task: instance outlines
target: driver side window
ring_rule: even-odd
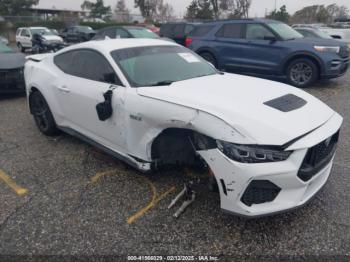
[[[246,29],[246,39],[251,40],[264,40],[267,38],[269,38],[274,37],[273,33],[267,29],[267,28],[260,24],[247,24]]]
[[[54,63],[64,72],[71,75],[82,78],[100,82],[118,85],[123,85],[109,63],[103,56],[96,51],[85,49],[67,52],[59,55],[54,58]]]

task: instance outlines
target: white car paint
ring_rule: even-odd
[[[25,66],[25,76],[28,99],[34,88],[38,89],[44,96],[53,114],[56,123],[60,128],[73,134],[77,132],[97,144],[102,146],[140,170],[149,172],[152,168],[152,144],[160,133],[169,128],[181,128],[194,131],[216,140],[245,145],[255,145],[286,146],[285,151],[293,150],[288,159],[279,162],[257,163],[243,163],[233,160],[224,154],[218,148],[198,149],[196,153],[202,157],[213,172],[218,182],[222,209],[232,213],[251,217],[271,214],[301,206],[314,196],[325,183],[329,175],[334,157],[308,181],[302,181],[297,175],[304,158],[310,148],[324,141],[338,131],[342,123],[342,117],[316,98],[300,90],[281,83],[233,74],[220,74],[176,82],[169,86],[133,88],[109,53],[117,49],[147,46],[177,46],[177,44],[161,40],[147,39],[116,39],[118,40],[91,41],[66,48],[55,54],[31,56]],[[96,50],[104,55],[122,82],[124,86],[115,86],[112,104],[115,110],[111,118],[104,122],[97,120],[95,105],[103,100],[102,94],[108,90],[111,85],[64,74],[53,62],[54,57],[68,51],[85,48]],[[249,206],[240,201],[249,183],[254,180],[268,180],[282,189],[273,201]],[[307,101],[306,105],[289,112],[282,112],[263,103],[287,94],[292,94]]]
[[[16,42],[18,46],[20,45],[25,48],[31,48],[32,46],[32,41],[33,35],[31,30],[34,29],[50,30],[45,27],[29,27],[27,28],[18,28],[16,34]],[[59,36],[55,35],[44,35],[43,38],[47,41],[51,43],[55,43],[60,42],[58,43],[63,43],[63,39]]]

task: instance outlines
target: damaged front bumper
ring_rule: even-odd
[[[229,158],[217,148],[206,150],[197,151],[210,167],[215,175],[220,193],[221,207],[224,211],[246,217],[257,217],[275,214],[281,212],[287,211],[305,205],[323,186],[326,182],[330,174],[333,162],[340,127],[343,119],[336,113],[328,122],[316,130],[292,144],[287,150],[294,150],[287,160],[278,162],[260,163],[240,163]]]

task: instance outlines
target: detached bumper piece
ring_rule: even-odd
[[[24,78],[23,73],[23,68],[17,68],[19,69],[0,70],[0,93],[13,93],[24,92],[25,88]]]
[[[337,133],[325,140],[320,143],[309,149],[303,161],[298,173],[298,176],[302,181],[307,182],[315,175],[325,167],[329,164],[333,157],[336,149],[339,137],[339,130]]]
[[[268,202],[272,202],[277,196],[281,190],[282,189],[273,183],[267,180],[253,180],[248,186],[241,198],[241,200],[244,204],[248,206],[252,206],[254,204],[260,204]]]

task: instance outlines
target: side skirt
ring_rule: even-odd
[[[127,156],[118,152],[115,151],[97,142],[78,132],[70,128],[66,127],[58,126],[57,128],[68,134],[73,136],[97,148],[117,159],[124,162],[141,172],[145,173],[151,171],[151,163],[147,162],[140,162],[131,156]]]

